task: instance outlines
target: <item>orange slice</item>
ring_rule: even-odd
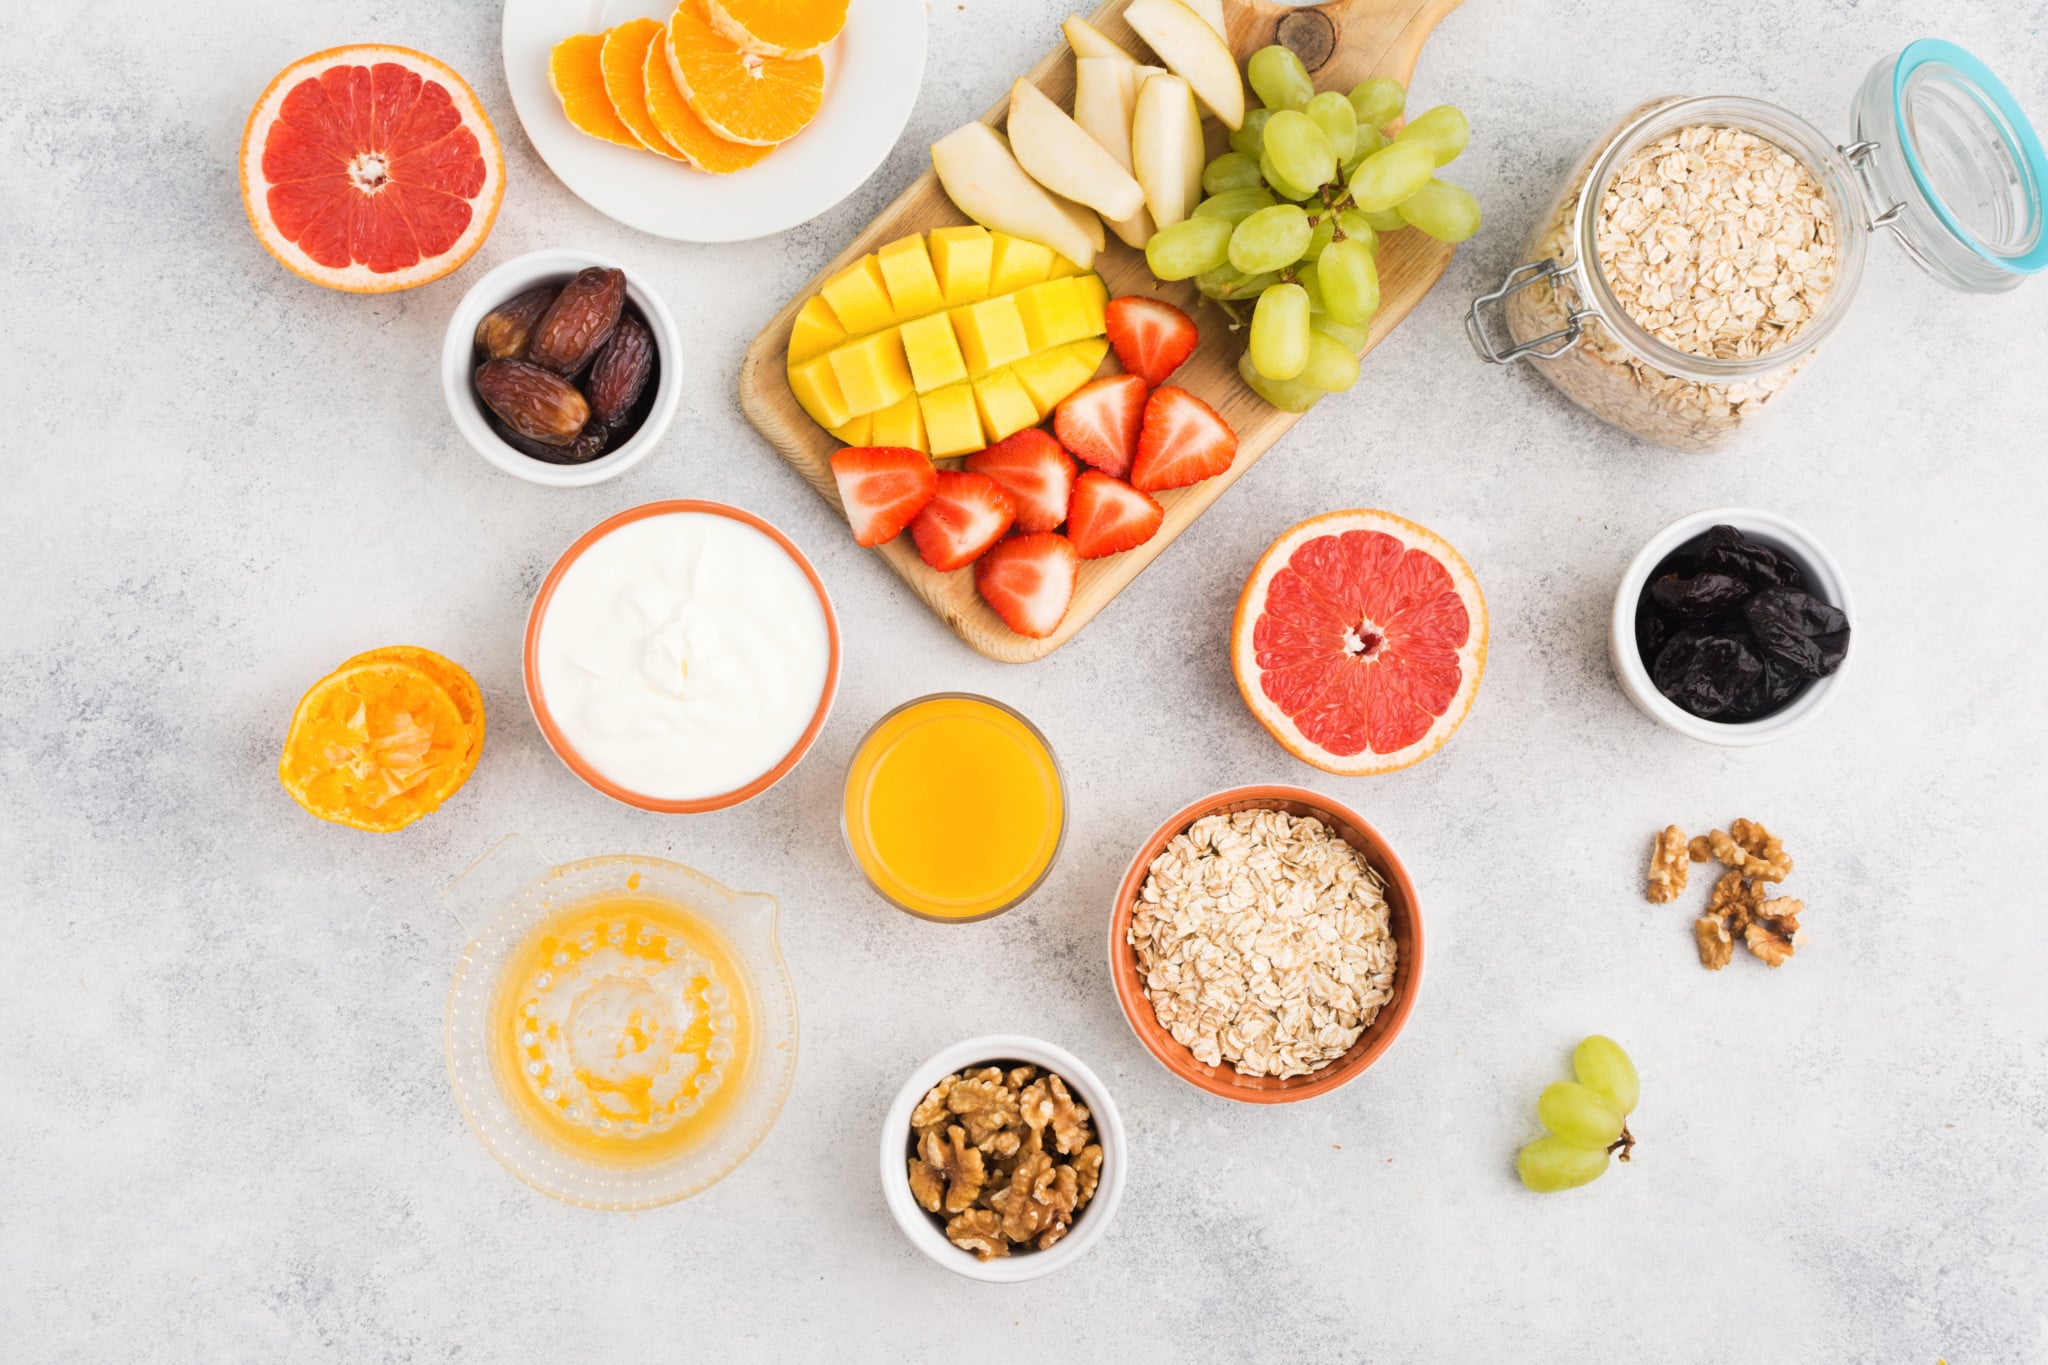
[[[710,25],[702,0],[683,0],[670,19],[667,46],[669,62],[677,85],[695,113],[713,132],[730,141],[759,146],[778,144],[796,135],[817,115],[823,99],[823,64],[815,55],[791,60],[746,53]]]
[[[746,52],[768,57],[797,58],[816,54],[838,37],[846,22],[849,0],[707,0],[709,21],[718,32]]]
[[[431,812],[461,785],[471,735],[448,691],[421,669],[398,662],[373,662],[343,668],[316,683],[298,704],[280,760],[279,777],[286,790],[307,810],[320,818],[370,832],[395,832]]]
[[[341,670],[372,662],[391,662],[409,665],[424,673],[447,692],[469,733],[459,783],[466,780],[475,767],[484,743],[486,728],[485,710],[480,690],[472,676],[459,665],[444,656],[422,647],[399,645],[379,648],[355,656],[341,664]]]
[[[601,52],[601,66],[605,92],[617,116],[645,148],[687,164],[689,159],[676,149],[661,132],[648,111],[646,92],[646,59],[650,46],[665,32],[665,25],[656,20],[641,17],[616,26],[605,34]]]
[[[504,190],[504,162],[498,138],[473,91],[452,68],[415,50],[384,45],[359,45],[331,49],[300,59],[275,77],[249,114],[240,149],[241,190],[246,213],[264,248],[295,274],[327,287],[358,293],[390,292],[426,284],[458,268],[472,256],[491,230]]]
[[[712,132],[694,112],[677,86],[669,61],[666,37],[649,45],[644,72],[647,112],[663,136],[697,168],[713,174],[733,173],[756,164],[774,150],[773,146],[752,146],[729,141]]]
[[[606,34],[575,34],[561,41],[551,51],[549,65],[550,82],[571,125],[594,138],[638,149],[644,146],[615,109],[606,88],[602,57]]]

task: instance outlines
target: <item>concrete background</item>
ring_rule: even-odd
[[[2048,283],[1991,299],[1951,294],[1877,242],[1855,313],[1775,418],[1726,456],[1683,459],[1604,430],[1527,375],[1478,365],[1459,326],[1585,145],[1639,96],[1666,91],[1756,94],[1846,136],[1849,97],[1869,64],[1931,30],[1976,50],[2048,122],[2048,5],[1969,0],[1938,19],[1901,0],[1467,3],[1429,45],[1415,99],[1466,107],[1475,141],[1457,170],[1490,217],[1428,302],[1370,358],[1356,394],[1324,405],[1069,647],[1024,669],[989,664],[954,640],[747,427],[732,396],[737,361],[754,330],[922,166],[924,143],[979,110],[1056,38],[1057,0],[962,0],[932,6],[930,70],[911,126],[881,172],[839,208],[775,241],[696,249],[622,230],[569,196],[531,153],[505,98],[494,5],[10,5],[0,17],[0,342],[7,357],[0,631],[0,1353],[13,1360],[989,1359],[1086,1353],[1124,1360],[2036,1361],[2048,1356],[2048,933],[2038,905],[2043,739]],[[441,1007],[462,938],[439,889],[509,830],[563,857],[645,851],[778,896],[804,1017],[802,1065],[780,1126],[737,1174],[698,1199],[641,1216],[584,1212],[536,1195],[502,1171],[463,1126],[441,1063]],[[1355,804],[1390,836],[1421,883],[1430,941],[1422,1003],[1398,1046],[1365,1078],[1316,1104],[1263,1110],[1205,1098],[1158,1069],[1120,1019],[1101,958],[1105,907],[1130,851],[1165,813],[1209,790],[1258,779],[1305,783]],[[715,817],[640,815],[584,789],[544,747],[525,709],[516,660],[529,593],[573,536],[626,505],[677,494],[730,500],[774,519],[812,555],[836,599],[848,645],[838,709],[810,759],[767,797]],[[1295,520],[1339,506],[1385,506],[1442,531],[1475,565],[1492,606],[1492,659],[1474,713],[1443,753],[1397,777],[1338,781],[1292,761],[1244,711],[1225,659],[1229,610],[1256,554]],[[232,165],[248,104],[278,68],[307,51],[364,39],[430,50],[472,79],[504,136],[510,186],[494,236],[465,270],[413,293],[357,299],[306,286],[271,263],[245,226]],[[1079,1051],[1112,1085],[1131,1130],[1131,1180],[1118,1224],[1080,1268],[1021,1288],[973,1286],[915,1254],[884,1214],[872,1169],[876,1124],[905,1072],[943,1044],[987,1030],[1031,1031]],[[1765,751],[1713,751],[1639,718],[1609,677],[1604,620],[1621,565],[1666,520],[1723,502],[1777,508],[1825,539],[1850,575],[1862,616],[1844,697],[1818,725]],[[665,450],[619,482],[571,493],[520,484],[476,458],[446,420],[434,365],[447,312],[485,267],[550,244],[616,254],[688,319],[693,381]],[[1032,715],[1064,757],[1074,811],[1063,860],[1027,908],[975,927],[937,927],[887,911],[864,890],[834,828],[842,765],[868,722],[917,690],[985,690]],[[473,669],[490,705],[490,747],[460,797],[401,837],[365,837],[305,817],[273,778],[280,733],[301,690],[351,652],[400,640],[434,646]],[[1746,815],[1785,835],[1814,942],[1783,970],[1698,968],[1685,906],[1646,906],[1638,883],[1651,830]],[[1639,1160],[1575,1195],[1528,1196],[1511,1172],[1538,1094],[1589,1030],[1622,1039],[1643,1072]]]

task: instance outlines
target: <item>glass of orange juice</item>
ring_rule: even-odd
[[[943,692],[909,701],[881,718],[862,739],[849,766],[842,807],[842,827],[849,850],[872,886],[896,907],[927,920],[963,922],[993,917],[1024,901],[1039,885],[1054,863],[1063,840],[1067,800],[1060,768],[1045,736],[1017,711],[983,696]]]

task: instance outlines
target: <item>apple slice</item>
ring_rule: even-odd
[[[1135,64],[1120,58],[1081,57],[1076,60],[1076,90],[1073,120],[1102,147],[1126,173],[1132,172],[1130,132],[1137,85]],[[1125,218],[1105,218],[1106,226],[1127,244],[1142,250],[1155,228],[1150,214],[1142,204],[1135,213]]]
[[[1003,136],[977,120],[962,126],[931,145],[932,162],[941,185],[955,206],[970,219],[992,230],[1006,232],[1046,246],[1086,270],[1103,244],[1101,222],[1077,206],[1055,197],[1024,172]]]
[[[1142,188],[1114,157],[1026,77],[1013,82],[1007,128],[1012,150],[1023,169],[1048,190],[1096,210],[1112,219],[1127,219],[1145,206]]]
[[[1132,123],[1132,155],[1136,177],[1144,192],[1146,206],[1160,230],[1184,221],[1198,201],[1204,149],[1200,131],[1200,117],[1189,82],[1175,74],[1152,75],[1137,92]]]
[[[1123,17],[1174,73],[1186,79],[1204,106],[1231,130],[1240,128],[1244,115],[1244,90],[1242,78],[1232,52],[1210,23],[1179,0],[1132,0]]]
[[[1077,14],[1068,16],[1062,26],[1067,42],[1077,58],[1114,58],[1136,66],[1136,59],[1118,43],[1108,37]]]
[[[1226,23],[1223,12],[1222,0],[1182,0],[1186,5],[1213,28],[1227,46],[1229,40]]]

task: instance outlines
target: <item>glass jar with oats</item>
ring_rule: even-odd
[[[1740,97],[1662,97],[1633,108],[1590,148],[1534,230],[1501,287],[1474,300],[1466,323],[1473,346],[1491,364],[1524,360],[1587,412],[1644,439],[1683,451],[1720,448],[1776,401],[1844,317],[1860,280],[1867,242],[1880,228],[1892,232],[1916,262],[1946,284],[1967,293],[2005,290],[2048,265],[2043,195],[2048,169],[2040,140],[2008,91],[1981,63],[1953,44],[1925,39],[1875,65],[1852,108],[1853,141],[1838,145],[1783,107]]]

